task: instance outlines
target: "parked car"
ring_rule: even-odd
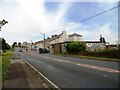
[[[49,53],[51,51],[45,48],[39,48],[39,52],[40,54],[43,53]]]

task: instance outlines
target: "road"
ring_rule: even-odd
[[[36,51],[31,51],[29,52],[20,52],[21,57],[22,57],[25,59],[38,70],[42,73],[49,79],[57,85],[58,87],[63,88],[117,88],[118,86],[118,76],[120,73],[120,72],[118,69],[118,62],[114,62],[100,61],[91,59],[87,59],[71,57],[58,56],[50,54],[40,54]]]

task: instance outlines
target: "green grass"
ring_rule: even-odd
[[[10,62],[10,58],[12,58],[13,55],[13,51],[7,51],[2,53],[2,63],[0,63],[0,67],[2,67],[2,77],[4,78],[5,75],[7,71],[8,68],[8,66]],[[1,68],[0,69],[1,69]]]
[[[104,61],[111,61],[120,62],[120,59],[112,58],[99,57],[91,56],[85,56],[77,55],[73,55],[62,53],[52,53],[55,55],[68,56],[76,57],[79,58],[83,58],[92,59]]]
[[[2,83],[2,56],[0,56],[0,86]]]

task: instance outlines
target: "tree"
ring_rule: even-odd
[[[70,42],[69,42],[66,47],[67,51],[70,52],[74,52],[85,51],[86,49],[86,44],[82,42],[74,41]]]
[[[21,47],[21,42],[19,42],[18,45],[18,47]]]
[[[104,37],[103,40],[104,44],[106,42]]]
[[[17,42],[14,42],[12,45],[12,49],[17,46]]]
[[[106,43],[104,42],[106,42],[104,37],[100,37],[100,42]]]
[[[0,46],[3,46],[1,47],[0,48],[1,49],[6,50],[11,48],[9,44],[5,42],[7,41],[3,38],[0,38],[0,44],[3,44],[1,45]]]

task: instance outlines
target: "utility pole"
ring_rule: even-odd
[[[31,41],[31,51],[32,49],[32,39]]]
[[[44,49],[45,47],[45,33],[43,34],[44,40]]]
[[[43,34],[43,46],[45,49],[45,33],[40,33]]]
[[[1,22],[0,20],[0,32],[2,27],[3,26],[7,23],[9,22],[7,21],[5,21],[4,18]]]

